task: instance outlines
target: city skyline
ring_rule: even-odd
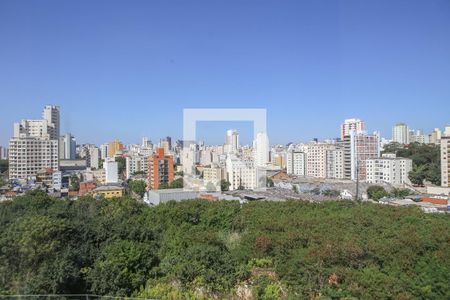
[[[384,137],[390,137],[393,124],[403,122],[428,134],[435,127],[447,126],[450,72],[450,20],[446,17],[450,7],[449,1],[411,1],[403,2],[381,1],[366,3],[348,1],[325,5],[319,1],[289,2],[282,5],[275,2],[215,5],[202,1],[189,3],[135,2],[133,6],[124,6],[116,2],[75,3],[54,1],[30,2],[2,1],[0,12],[2,44],[0,51],[0,96],[2,107],[0,114],[0,144],[6,146],[12,132],[11,124],[22,119],[39,117],[35,114],[44,105],[49,103],[61,106],[61,132],[71,132],[79,143],[100,143],[117,138],[132,144],[147,135],[153,140],[169,135],[177,139],[182,137],[182,112],[184,108],[265,108],[268,112],[268,134],[273,144],[339,137],[338,127],[344,119],[356,117],[365,120],[368,131],[379,130]]]

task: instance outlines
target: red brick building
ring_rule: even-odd
[[[164,148],[157,148],[156,153],[149,157],[148,162],[148,176],[147,185],[149,189],[158,189],[161,184],[168,184],[172,183],[174,176],[174,172],[173,157],[164,153]]]

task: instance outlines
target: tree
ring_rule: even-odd
[[[6,160],[0,159],[0,174],[3,173],[8,170],[9,166],[9,164],[8,160]]]
[[[413,166],[413,170],[409,172],[408,177],[412,183],[416,185],[423,186],[423,181],[424,181],[426,177],[427,167],[424,165],[420,165],[422,166]]]
[[[118,172],[119,174],[123,174],[126,168],[126,159],[127,158],[119,156],[121,157],[116,157],[115,160],[118,164]]]
[[[183,188],[183,178],[181,178],[183,177],[179,178],[171,182],[173,183],[170,184],[170,188],[174,188],[172,189],[179,188]]]
[[[80,185],[80,180],[78,176],[74,174],[70,178],[70,190],[73,191],[79,191]]]
[[[142,180],[130,180],[129,182],[130,190],[137,194],[142,198],[146,190],[146,183]]]
[[[367,194],[369,198],[369,199],[378,200],[389,195],[385,189],[384,188],[384,187],[377,185],[373,185],[367,188]]]
[[[230,186],[231,186],[230,182],[226,181],[228,180],[223,179],[223,181],[222,179],[220,183],[221,189],[221,191],[228,191]]]

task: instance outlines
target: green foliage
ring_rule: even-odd
[[[9,164],[8,160],[6,160],[0,159],[0,174],[8,170],[9,166]]]
[[[369,198],[369,199],[378,200],[384,197],[390,196],[389,195],[389,194],[385,189],[384,187],[377,185],[372,185],[367,188],[367,194]]]
[[[209,202],[198,200],[166,203],[151,207],[125,197],[106,200],[83,197],[75,201],[54,199],[39,191],[32,191],[21,197],[0,204],[0,290],[1,294],[80,294],[89,293],[122,297],[131,296],[161,299],[237,299],[237,288],[246,284],[254,299],[448,299],[450,295],[450,239],[448,215],[426,214],[413,207],[394,207],[375,204],[332,201],[313,203],[298,201],[274,202],[254,202],[243,205],[236,201]],[[392,191],[399,195],[405,191]]]
[[[179,178],[173,181],[169,184],[167,183],[163,183],[159,185],[158,189],[170,189],[183,188],[183,178]]]
[[[414,192],[408,189],[396,188],[395,188],[390,192],[390,196],[397,198],[404,198],[410,195],[414,194]]]
[[[80,187],[80,180],[78,176],[74,174],[70,178],[70,190],[73,191],[79,191]]]
[[[337,190],[329,189],[325,189],[327,190],[324,190],[320,193],[324,196],[330,197],[337,198],[340,196],[340,192]]]
[[[132,191],[137,194],[142,198],[146,190],[146,185],[145,181],[141,180],[130,180],[128,183],[131,190]]]
[[[126,158],[124,157],[118,156],[120,157],[116,157],[115,160],[118,164],[118,172],[119,174],[123,174],[125,172],[126,166]]]
[[[221,191],[228,191],[231,184],[228,181],[223,179],[222,181],[221,179],[220,185],[221,187]]]

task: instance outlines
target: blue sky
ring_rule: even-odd
[[[12,133],[12,123],[21,119],[39,117],[43,104],[52,103],[62,106],[62,130],[72,132],[79,142],[101,143],[117,137],[126,142],[139,142],[144,135],[156,140],[164,136],[182,137],[182,108],[266,108],[268,112],[268,131],[271,142],[278,143],[339,136],[339,123],[345,118],[356,117],[364,119],[369,130],[380,130],[384,136],[390,136],[391,126],[399,120],[426,131],[450,124],[450,0],[362,1],[299,1],[213,1],[136,1],[34,1],[0,0],[0,144],[5,145]],[[222,142],[224,134],[218,126],[198,130],[213,143]]]

